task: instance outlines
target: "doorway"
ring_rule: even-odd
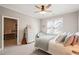
[[[3,22],[4,26],[3,25],[4,29],[3,33],[4,32],[3,36],[4,34],[4,47],[17,45],[17,22],[18,24],[17,19],[10,18],[6,17],[4,17],[4,22],[3,20],[4,24]]]

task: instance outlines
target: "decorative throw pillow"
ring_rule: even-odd
[[[64,42],[66,37],[67,37],[67,34],[63,34],[63,38],[62,38],[61,42]]]
[[[77,39],[78,42],[77,43],[79,46],[79,36],[77,36],[78,40]]]
[[[73,34],[71,37],[70,35],[67,39],[66,37],[67,40],[64,42],[64,46],[68,46],[71,45],[74,39],[74,38]]]
[[[79,45],[79,32],[75,33],[75,35],[77,35],[78,40],[77,44]]]
[[[77,44],[78,40],[77,42],[78,38],[78,36],[76,35],[75,34],[74,39],[71,45],[73,45]]]
[[[68,33],[64,41],[64,44],[68,39],[69,37],[75,35],[73,33],[69,34],[71,33]]]

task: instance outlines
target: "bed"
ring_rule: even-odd
[[[58,35],[47,35],[46,33],[46,35],[42,33],[41,37],[42,36],[43,37],[36,38],[35,43],[35,45],[36,49],[40,49],[50,54],[55,55],[75,55],[77,54],[72,52],[72,51],[76,51],[79,52],[79,46],[76,45],[72,46],[71,45],[66,47],[62,44],[64,43],[55,42],[56,39]]]

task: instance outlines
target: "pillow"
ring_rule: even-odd
[[[79,32],[75,33],[76,36],[77,34],[77,40],[78,38],[77,42],[78,40],[77,44],[79,45]]]
[[[78,36],[76,35],[75,34],[74,39],[71,45],[73,45],[77,44]]]
[[[68,46],[71,45],[74,39],[74,35],[67,37],[65,43],[64,41],[64,46]]]
[[[77,39],[78,42],[77,43],[79,46],[79,36],[77,36],[78,41]]]
[[[79,36],[79,32],[78,32],[76,33],[74,34],[78,36]]]
[[[61,34],[57,37],[56,42],[64,42],[65,38],[67,35],[65,34]]]
[[[64,42],[66,37],[67,37],[67,33],[63,33],[63,38],[61,42]]]
[[[69,32],[65,38],[64,42],[66,42],[67,41],[69,37],[75,35],[72,33],[70,34]]]
[[[56,36],[51,40],[55,43],[57,39],[59,36],[58,34],[57,36]]]

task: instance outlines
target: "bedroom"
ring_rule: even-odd
[[[20,54],[23,55],[21,54],[26,55],[30,54],[33,55],[31,54],[36,55],[42,54],[46,55],[50,55],[48,53],[47,54],[45,50],[45,52],[38,49],[39,50],[35,50],[34,43],[35,43],[36,35],[36,34],[40,32],[44,32],[45,34],[48,33],[52,34],[53,33],[57,33],[55,34],[63,32],[64,34],[64,32],[71,33],[75,33],[79,31],[79,5],[77,4],[50,4],[52,5],[48,8],[48,12],[47,12],[43,14],[39,13],[40,9],[36,8],[35,6],[41,7],[40,6],[42,5],[28,4],[21,4],[23,5],[19,4],[2,4],[4,5],[0,5],[0,22],[1,26],[0,27],[1,27],[0,29],[1,29],[0,33],[1,31],[0,37],[1,35],[0,39],[1,37],[0,42],[0,50],[3,50],[0,53],[1,54],[8,55],[6,54],[13,55],[13,54],[16,55]],[[8,47],[4,47],[4,41],[3,37],[4,33],[1,33],[5,31],[3,29],[2,31],[3,27],[3,22],[5,21],[1,20],[5,18],[4,17],[15,19],[19,20],[18,21],[18,32],[17,37],[18,35],[17,41],[17,45],[10,46]],[[23,34],[24,34],[24,30],[27,26],[28,28],[28,29],[26,33],[27,34],[26,37],[27,44],[22,44]],[[53,25],[54,28],[55,26],[54,22],[55,23],[57,23],[58,21],[60,24],[57,28],[51,29]],[[61,51],[60,53],[57,54],[61,55]],[[52,29],[52,33],[51,31]],[[18,49],[19,47],[19,51]],[[47,36],[46,37],[47,39]]]

